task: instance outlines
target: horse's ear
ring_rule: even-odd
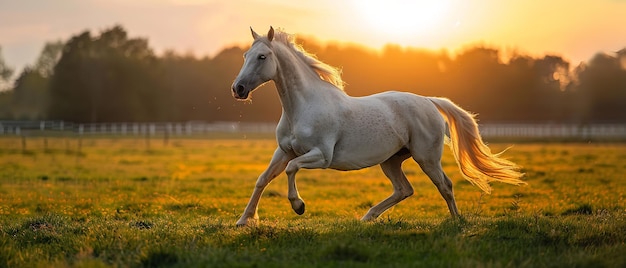
[[[269,29],[267,37],[270,42],[273,40],[274,34],[274,30],[272,26],[270,26],[270,29]]]
[[[258,39],[260,36],[251,28],[253,27],[250,27],[251,33],[254,40]]]

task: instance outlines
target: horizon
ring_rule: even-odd
[[[0,4],[0,18],[7,19],[0,24],[0,45],[6,64],[15,69],[13,80],[27,66],[34,63],[46,42],[67,41],[70,37],[86,30],[96,33],[118,24],[128,31],[130,37],[146,38],[158,56],[168,49],[198,57],[212,57],[224,49],[233,46],[245,47],[250,44],[249,26],[264,34],[270,25],[301,37],[314,40],[321,44],[357,45],[378,51],[388,45],[437,51],[445,50],[453,56],[469,47],[483,46],[495,48],[504,53],[513,52],[534,57],[545,55],[560,56],[575,66],[582,62],[586,62],[599,53],[611,54],[625,47],[626,43],[620,37],[626,36],[626,29],[619,22],[626,14],[626,0],[604,0],[591,3],[571,3],[567,1],[504,3],[493,0],[480,0],[470,4],[457,0],[433,1],[346,1],[337,3],[329,0],[298,3],[281,0],[266,1],[244,0],[226,2],[203,0],[116,1],[91,0],[87,1],[66,0],[53,3],[35,0],[27,0]],[[257,12],[257,10],[271,10],[274,12]]]

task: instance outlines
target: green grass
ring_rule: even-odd
[[[391,194],[392,186],[377,167],[351,172],[327,170],[302,170],[298,175],[299,190],[308,207],[306,213],[299,217],[293,212],[287,199],[286,175],[280,175],[266,190],[259,207],[260,221],[258,226],[238,228],[235,224],[247,202],[258,176],[268,163],[276,144],[272,138],[203,139],[199,138],[172,139],[166,144],[156,139],[147,144],[144,139],[112,138],[44,138],[27,138],[24,149],[20,138],[1,137],[0,142],[0,267],[233,267],[442,267],[626,267],[626,206],[626,144],[518,144],[505,153],[506,157],[523,166],[528,186],[494,185],[492,195],[485,195],[462,179],[448,149],[443,160],[444,169],[454,182],[457,201],[464,220],[450,221],[446,205],[434,186],[414,162],[406,161],[404,168],[415,189],[415,195],[388,211],[375,223],[363,223],[358,220],[370,207]],[[510,144],[492,144],[494,152],[505,148]]]

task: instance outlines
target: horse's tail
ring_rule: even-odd
[[[464,110],[446,98],[429,98],[435,105],[439,111],[445,118],[448,124],[450,137],[450,141],[449,145],[455,157],[462,174],[467,180],[487,193],[491,193],[490,181],[497,181],[516,185],[527,184],[520,179],[524,174],[519,172],[519,167],[514,163],[499,157],[503,152],[493,154],[487,145],[482,141],[474,115]]]

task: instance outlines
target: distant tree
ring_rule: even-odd
[[[120,26],[115,26],[102,32],[99,36],[94,37],[87,31],[71,38],[65,45],[60,60],[55,67],[50,87],[51,102],[50,107],[50,117],[80,122],[142,121],[149,121],[160,120],[160,86],[158,62],[146,39],[138,38],[128,38],[126,31]]]
[[[45,77],[38,71],[29,67],[26,67],[15,81],[14,88],[14,92],[12,100],[13,108],[13,116],[18,119],[26,119],[30,120],[45,119],[47,110],[47,96],[48,79]]]
[[[379,52],[356,45],[331,43],[323,45],[311,39],[301,38],[295,41],[324,62],[342,69],[347,93],[354,96],[363,96],[387,90],[408,91],[423,95],[448,97],[470,111],[478,113],[482,122],[626,122],[626,110],[622,107],[626,100],[626,50],[622,50],[613,55],[601,54],[570,72],[570,64],[560,56],[549,55],[535,58],[517,53],[504,62],[498,49],[480,46],[468,48],[451,58],[446,51],[433,51],[389,45]],[[121,26],[115,26],[93,35],[88,31],[75,35],[63,44],[59,42],[46,44],[35,67],[24,71],[16,82],[16,92],[0,96],[0,104],[11,95],[20,105],[48,78],[49,101],[47,118],[84,122],[142,121],[277,121],[281,113],[280,102],[273,84],[268,83],[254,93],[252,103],[234,101],[230,87],[242,64],[242,55],[247,47],[227,47],[212,58],[168,51],[157,57],[145,38],[131,38]]]
[[[6,63],[2,54],[2,48],[0,45],[0,91],[5,90],[10,87],[10,78],[12,77],[14,70],[13,68],[9,67]]]
[[[5,91],[0,91],[0,120],[5,120],[14,118],[13,117],[13,106],[12,108],[13,91],[11,90],[3,90]]]
[[[447,69],[448,82],[446,86],[448,89],[444,96],[450,98],[465,108],[480,115],[480,120],[487,120],[506,121],[509,115],[517,111],[511,111],[510,101],[509,97],[511,92],[507,67],[502,61],[497,49],[482,47],[474,47],[460,53],[452,60]]]
[[[576,103],[584,108],[583,113],[579,113],[580,119],[584,122],[626,122],[626,108],[623,107],[626,102],[626,69],[624,69],[618,53],[616,57],[603,53],[599,53],[588,62],[590,63],[581,66],[577,70],[576,86],[573,89],[576,95]]]
[[[559,56],[547,55],[542,58],[535,60],[532,67],[534,83],[527,88],[526,91],[531,91],[531,97],[527,99],[529,116],[530,121],[562,121],[565,115],[565,110],[569,104],[565,99],[565,90],[570,81],[569,64],[566,60]]]
[[[97,87],[98,83],[91,84],[87,72],[99,66],[92,59],[91,53],[93,40],[89,31],[86,31],[70,38],[66,43],[63,49],[62,55],[54,69],[54,74],[51,79],[50,84],[50,102],[48,108],[48,114],[51,119],[59,119],[77,122],[89,122],[91,113],[94,90],[90,85],[93,85]]]
[[[48,87],[50,78],[53,74],[53,70],[60,57],[63,46],[63,42],[49,42],[45,44],[36,62],[33,67],[29,66],[25,67],[14,83],[12,98],[12,114],[14,118],[21,119],[26,119],[33,120],[46,118],[49,95]]]
[[[64,43],[61,41],[54,42],[47,42],[41,52],[35,64],[33,69],[38,72],[39,72],[42,77],[50,78],[53,74],[55,65],[57,64],[62,54]]]

